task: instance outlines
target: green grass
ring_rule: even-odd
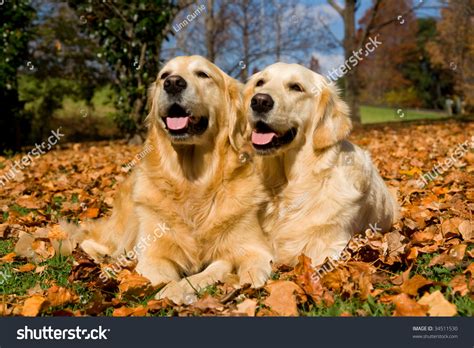
[[[51,287],[53,283],[57,285],[71,289],[79,296],[79,302],[74,304],[55,308],[56,310],[66,308],[73,310],[79,309],[90,300],[92,293],[84,284],[77,282],[71,284],[68,279],[73,265],[73,261],[72,257],[56,256],[38,265],[39,266],[47,266],[41,274],[33,272],[18,273],[14,269],[25,263],[21,262],[6,263],[0,266],[0,272],[3,276],[0,279],[0,295],[17,295],[19,296],[26,295],[28,290],[39,285],[41,289],[45,290]],[[0,240],[0,256],[13,251],[14,245],[14,240]]]
[[[429,110],[430,111],[423,110],[419,110],[404,108],[396,108],[368,106],[361,106],[361,113],[362,123],[365,124],[389,122],[395,122],[416,120],[427,119],[431,120],[436,119],[440,119],[448,117],[446,113],[437,111]]]
[[[335,301],[333,305],[329,306],[321,305],[315,305],[309,310],[304,309],[301,314],[305,316],[321,316],[325,317],[332,316],[339,316],[343,313],[348,313],[353,316],[390,316],[393,310],[393,306],[376,302],[376,301],[373,297],[369,296],[367,300],[363,301],[357,298],[343,299],[340,297],[335,297]]]

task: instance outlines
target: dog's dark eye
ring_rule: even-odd
[[[258,82],[257,80],[256,87],[258,87],[263,86],[264,82],[264,80],[259,80]]]
[[[298,84],[290,84],[289,87],[290,90],[299,92],[303,92],[303,88]]]
[[[166,72],[164,73],[160,76],[161,81],[162,80],[163,80],[167,78],[170,74],[169,72]]]
[[[202,71],[198,71],[197,73],[196,71],[196,75],[200,78],[210,78],[209,75]]]

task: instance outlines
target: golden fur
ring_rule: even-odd
[[[246,122],[241,110],[240,84],[207,60],[198,56],[174,58],[164,66],[149,92],[151,110],[148,116],[149,132],[146,144],[154,148],[134,169],[133,173],[119,190],[111,218],[83,225],[88,232],[81,245],[87,252],[95,257],[109,255],[116,258],[125,251],[134,250],[138,252],[137,271],[151,280],[152,284],[169,283],[157,297],[169,297],[178,303],[198,289],[223,280],[226,275],[233,271],[238,273],[241,284],[248,283],[258,287],[264,284],[271,271],[271,253],[258,222],[258,208],[263,202],[265,195],[251,162],[242,149],[242,131]],[[193,115],[208,117],[208,128],[203,134],[181,139],[173,138],[168,132],[163,118],[172,104],[177,101],[164,92],[164,75],[180,75],[189,85],[178,100]],[[157,227],[162,231],[156,235]]]
[[[326,82],[322,76],[296,64],[275,63],[253,76],[246,85],[244,91],[244,103],[251,130],[258,133],[258,122],[263,120],[279,137],[291,129],[294,138],[291,142],[275,148],[255,148],[260,155],[256,160],[263,178],[269,201],[261,213],[261,222],[264,232],[268,233],[274,246],[275,262],[296,265],[298,256],[303,253],[312,258],[314,265],[322,263],[326,257],[337,258],[354,233],[364,231],[371,224],[388,231],[396,218],[398,207],[366,152],[345,139],[351,130],[348,106],[339,98],[336,88]],[[257,93],[270,95],[274,102],[273,109],[260,118],[250,106],[251,100]]]

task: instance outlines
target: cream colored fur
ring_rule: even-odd
[[[174,58],[164,66],[150,90],[151,113],[147,116],[150,126],[147,142],[154,150],[142,159],[126,182],[119,189],[112,217],[83,225],[87,233],[81,244],[85,250],[96,258],[107,254],[115,258],[125,251],[138,250],[137,271],[151,280],[153,284],[169,283],[157,296],[168,297],[178,303],[199,289],[221,280],[234,270],[239,274],[241,284],[248,283],[256,287],[263,286],[271,271],[271,253],[258,222],[258,208],[264,200],[265,194],[251,162],[242,147],[242,131],[246,122],[241,110],[240,85],[207,60],[198,56]],[[162,119],[172,102],[163,89],[164,79],[159,78],[165,73],[179,75],[185,79],[188,85],[182,96],[181,103],[196,116],[208,116],[210,127],[201,135],[196,135],[183,141],[178,141],[169,136]],[[164,227],[156,239],[157,226]],[[201,72],[207,74],[210,78],[203,78]],[[143,240],[151,240],[148,246]]]
[[[331,84],[326,83],[323,77],[301,66],[293,64],[276,63],[253,76],[245,86],[244,101],[247,116],[251,127],[255,125],[257,118],[249,106],[251,98],[257,93],[269,94],[276,103],[267,116],[266,123],[280,134],[292,128],[297,130],[296,136],[292,142],[279,148],[271,153],[259,156],[257,160],[269,200],[261,214],[261,223],[264,231],[269,235],[273,245],[276,262],[292,265],[296,265],[298,256],[303,253],[312,258],[314,266],[320,264],[328,257],[337,258],[354,233],[363,232],[371,224],[385,231],[390,229],[398,214],[398,206],[373,164],[368,153],[346,140],[351,128],[348,106],[339,98],[336,88]],[[294,90],[295,83],[302,91]]]

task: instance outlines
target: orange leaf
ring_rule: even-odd
[[[26,300],[23,306],[21,314],[23,316],[34,317],[38,315],[42,309],[46,307],[47,301],[43,296],[35,295],[32,296]]]
[[[283,316],[298,316],[297,301],[296,295],[304,296],[304,293],[300,287],[291,281],[278,280],[268,284],[265,288],[270,294],[264,301],[265,305],[269,307],[277,314]]]
[[[10,252],[12,253],[9,253],[0,258],[0,263],[9,263],[14,262],[16,255],[14,252]]]
[[[84,212],[80,214],[80,218],[83,219],[85,219],[90,218],[90,219],[98,217],[98,216],[100,212],[99,208],[93,207],[89,207],[91,208],[87,208]]]
[[[77,295],[76,295],[68,289],[54,285],[50,288],[48,290],[47,298],[50,303],[50,305],[54,307],[57,306],[61,306],[66,304],[73,303],[78,300]]]
[[[467,283],[466,278],[464,275],[457,275],[450,281],[449,285],[453,290],[453,294],[455,294],[459,292],[461,296],[464,296],[469,292]]]
[[[118,278],[120,282],[119,286],[120,296],[123,298],[136,297],[140,297],[145,296],[149,294],[153,291],[150,281],[146,278],[136,273],[132,273],[128,270],[124,270],[119,274]]]
[[[232,313],[234,313],[244,315],[251,317],[254,317],[256,311],[257,303],[255,300],[249,299],[245,299],[244,301],[237,305],[237,310]]]
[[[36,269],[36,266],[30,263],[27,263],[27,264],[20,266],[17,270],[17,272],[24,273],[24,272],[28,272],[32,271]]]
[[[428,312],[429,316],[454,316],[458,313],[455,305],[446,300],[442,294],[439,290],[429,294],[427,293],[417,302],[421,305],[425,305],[429,307]]]
[[[423,287],[427,285],[432,284],[432,281],[429,280],[418,274],[413,277],[405,281],[401,286],[401,288],[402,292],[410,295],[415,296],[418,294],[418,290]]]
[[[114,310],[112,315],[115,317],[119,317],[138,316],[145,316],[147,313],[147,308],[140,306],[133,308],[123,306]]]
[[[395,306],[394,316],[426,316],[427,311],[429,307],[418,303],[410,298],[407,294],[403,293],[391,298]]]

